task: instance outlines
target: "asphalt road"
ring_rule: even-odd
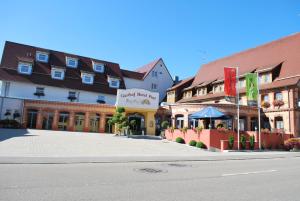
[[[270,201],[295,201],[300,200],[299,190],[300,190],[300,157],[287,158],[244,160],[212,161],[186,162],[151,162],[129,163],[99,163],[77,164],[0,164],[0,200],[7,201],[42,201],[46,200],[67,201],[75,200],[86,201],[98,200],[109,201],[113,200],[120,201],[126,200],[135,201],[149,201],[220,200],[257,201],[261,200]]]

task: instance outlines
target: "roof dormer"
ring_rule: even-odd
[[[78,59],[73,57],[66,56],[66,66],[72,68],[77,68],[78,66]]]

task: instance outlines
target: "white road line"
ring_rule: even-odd
[[[223,177],[232,176],[242,175],[255,174],[266,173],[275,172],[279,170],[263,170],[261,171],[246,172],[240,173],[236,173],[222,174]]]

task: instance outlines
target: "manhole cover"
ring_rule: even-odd
[[[136,171],[145,173],[154,174],[159,173],[163,173],[167,171],[159,169],[153,168],[141,168],[139,169],[135,169]]]

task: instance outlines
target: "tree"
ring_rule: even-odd
[[[128,127],[128,122],[125,112],[125,108],[121,107],[117,107],[116,110],[115,114],[114,114],[109,123],[114,124],[116,129],[115,130],[116,134],[120,134],[119,135],[125,131]]]

